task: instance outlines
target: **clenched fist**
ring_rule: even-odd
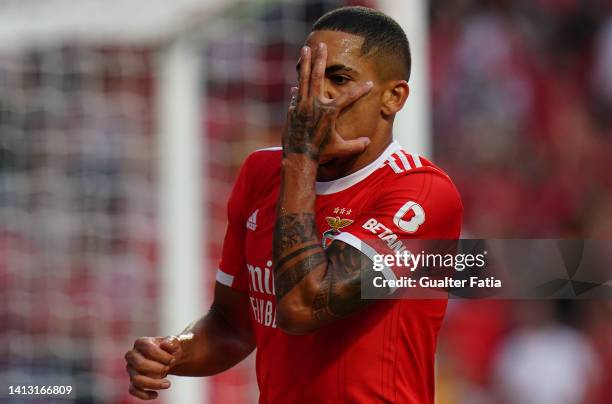
[[[145,400],[150,400],[155,399],[158,395],[157,390],[162,390],[170,388],[170,382],[166,377],[172,368],[180,358],[183,352],[178,338],[174,336],[168,337],[145,337],[139,338],[135,341],[132,349],[125,354],[125,359],[127,363],[126,368],[130,378],[130,382],[129,393],[136,397]]]

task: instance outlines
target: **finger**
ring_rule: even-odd
[[[146,339],[138,339],[134,345],[134,349],[140,353],[145,357],[152,360],[159,362],[168,366],[174,358],[170,353],[163,349],[155,343],[150,340]]]
[[[299,75],[299,88],[298,101],[305,100],[309,97],[309,86],[311,67],[311,49],[307,45],[302,48]]]
[[[289,108],[295,108],[297,105],[297,103],[298,87],[291,87],[291,92],[290,90],[291,97],[290,101]]]
[[[367,147],[370,143],[370,139],[365,137],[343,141],[336,143],[330,153],[333,153],[334,157],[344,157],[356,154],[362,153]]]
[[[322,98],[324,94],[324,88],[325,70],[327,62],[327,48],[325,43],[320,43],[318,47],[311,76],[310,85],[310,96],[317,96]]]
[[[170,354],[173,354],[177,352],[180,348],[180,343],[179,339],[175,336],[170,336],[161,341],[159,347],[166,352]],[[174,359],[174,356],[172,356],[172,359]]]
[[[139,398],[143,400],[151,400],[157,398],[158,394],[157,392],[153,391],[145,391],[141,389],[139,389],[131,384],[130,383],[129,392],[129,393],[135,397]]]
[[[154,372],[150,373],[138,371],[129,364],[127,365],[126,366],[126,370],[131,379],[135,376],[141,374],[151,377],[155,379],[161,379],[165,378],[168,374],[169,368],[165,368],[160,372]]]
[[[161,377],[165,377],[169,370],[168,366],[164,364],[148,359],[143,356],[139,353],[135,351],[130,351],[126,356],[126,360],[130,368],[141,374],[145,374],[150,376]]]
[[[131,379],[132,385],[139,389],[144,390],[161,390],[168,389],[171,385],[170,381],[166,379],[155,379],[144,375],[136,374]]]
[[[334,100],[334,103],[338,112],[352,104],[360,98],[370,92],[373,86],[373,81],[367,81],[356,88],[348,92],[342,94]]]

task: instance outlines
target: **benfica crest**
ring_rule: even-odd
[[[339,217],[326,217],[326,221],[331,228],[323,232],[322,243],[323,248],[327,248],[333,240],[336,235],[340,234],[340,229],[348,226],[354,222],[353,220],[349,219],[342,219]]]

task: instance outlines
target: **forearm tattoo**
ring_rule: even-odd
[[[281,214],[279,212],[276,222],[274,237],[274,258],[279,260],[281,252],[292,249],[296,245],[317,240],[315,216],[313,213]]]
[[[361,299],[362,285],[372,285],[375,274],[373,268],[372,261],[355,248],[343,242],[333,242],[326,251],[328,262],[328,267],[319,292],[312,303],[312,315],[315,320],[323,320],[334,318],[344,317],[370,304],[373,300]],[[378,298],[387,292],[386,290],[373,291]]]
[[[369,285],[375,273],[372,268],[372,261],[355,248],[342,242],[333,242],[325,251],[321,246],[316,228],[315,217],[313,213],[283,214],[279,212],[274,233],[274,270],[276,299],[278,303],[301,282],[315,270],[322,269],[318,292],[312,301],[311,307],[313,320],[322,321],[345,316],[369,304],[372,300],[361,300],[362,281]]]
[[[326,257],[318,241],[315,218],[314,213],[300,213],[284,214],[278,209],[273,240],[273,250],[275,285],[275,295],[278,302],[303,279],[317,267],[325,263]]]
[[[312,254],[306,255],[294,264],[289,266],[283,271],[277,272],[278,275],[275,275],[275,291],[276,299],[279,301],[298,284],[315,269],[319,266],[326,263],[327,259],[324,253],[320,251]]]

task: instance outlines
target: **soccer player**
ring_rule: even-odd
[[[393,120],[408,98],[411,57],[406,35],[396,22],[380,12],[360,7],[340,8],[321,17],[314,25],[298,60],[298,87],[293,89],[281,148],[256,151],[248,157],[241,170],[228,203],[228,224],[212,307],[208,313],[177,336],[139,338],[126,356],[131,395],[144,399],[156,398],[158,390],[170,387],[166,375],[210,376],[236,365],[256,348],[256,370],[261,403],[370,403],[375,402],[434,403],[434,358],[437,336],[446,308],[446,300],[384,299],[362,299],[361,286],[378,274],[393,280],[394,270],[373,271],[373,255],[404,250],[403,240],[458,238],[463,211],[458,193],[447,175],[423,157],[405,152],[392,137]],[[389,287],[379,293],[392,293]]]

